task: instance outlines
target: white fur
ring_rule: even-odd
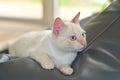
[[[11,44],[10,45],[9,47],[11,48],[9,50],[11,55],[21,57],[29,57],[30,53],[35,52],[34,54],[38,54],[37,53],[36,51],[43,52],[49,55],[54,62],[56,66],[57,67],[59,68],[61,64],[71,64],[73,61],[77,54],[77,53],[73,51],[73,52],[68,51],[68,52],[65,50],[59,50],[59,49],[56,44],[57,44],[57,41],[53,38],[56,37],[52,35],[52,31],[50,30],[46,30],[48,31],[31,32],[21,37],[17,40]],[[23,44],[26,43],[28,44]]]
[[[86,37],[82,36],[82,33],[86,32],[80,27],[80,26],[77,22],[78,22],[78,18],[80,13],[78,13],[72,21],[74,22],[65,22],[65,25],[64,24],[60,18],[56,18],[54,26],[53,25],[54,29],[53,30],[49,30],[41,31],[31,32],[24,35],[20,37],[14,41],[10,43],[9,42],[8,50],[9,48],[9,52],[12,56],[21,57],[29,57],[35,60],[39,63],[40,63],[43,68],[46,69],[53,69],[54,67],[58,68],[61,72],[67,75],[68,75],[72,74],[73,70],[71,67],[72,62],[73,62],[77,55],[77,51],[82,51],[86,44],[85,39],[86,41]],[[85,41],[71,41],[70,38],[71,35],[75,35],[79,40],[83,40]],[[59,34],[55,32],[54,33],[55,29],[57,29],[59,30]],[[67,27],[65,27],[66,24]],[[63,29],[58,29],[61,28]],[[82,42],[82,44],[80,43]]]
[[[46,31],[31,32],[26,34],[22,36],[16,40],[14,42],[10,43],[9,47],[9,51],[12,56],[23,57],[30,57],[34,59],[41,64],[42,67],[46,69],[53,69],[55,65],[56,69],[57,68],[62,72],[67,75],[68,75],[72,74],[73,70],[71,67],[70,67],[74,59],[76,58],[77,54],[77,50],[82,50],[83,46],[81,44],[77,44],[79,47],[76,48],[75,44],[74,46],[68,46],[67,42],[62,41],[61,37],[58,37],[53,34],[52,30],[44,30]],[[84,30],[82,29],[77,25],[77,27],[75,25],[72,27],[75,27],[79,29],[81,30],[77,30],[81,32],[81,33],[78,34],[81,34]]]

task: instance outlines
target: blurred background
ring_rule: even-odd
[[[73,16],[78,12],[80,11],[81,13],[81,18],[84,18],[91,15],[96,12],[98,12],[104,9],[109,5],[109,1],[107,0],[55,0],[57,1],[51,0],[0,0],[0,17],[11,18],[29,19],[34,19],[38,20],[42,18],[43,18],[43,5],[44,7],[43,2],[45,1],[47,5],[46,9],[48,7],[49,9],[50,5],[49,2],[53,2],[53,6],[55,1],[56,3],[59,7],[57,8],[59,9],[57,15],[58,16],[59,16],[64,19],[68,19],[72,16]]]
[[[110,4],[112,0],[0,0],[0,42],[4,42],[8,40],[10,40],[17,37],[22,34],[30,31],[41,30],[47,29],[51,26],[52,26],[54,19],[59,16],[60,17],[64,20],[68,20],[73,18],[79,11],[81,12],[80,19],[81,20],[86,19],[86,18],[91,16],[96,13],[98,13],[104,10]]]

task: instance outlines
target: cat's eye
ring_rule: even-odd
[[[78,38],[74,35],[72,35],[71,37],[70,35],[70,40],[74,41]]]
[[[82,32],[82,36],[85,37],[86,37],[85,31],[83,34]]]

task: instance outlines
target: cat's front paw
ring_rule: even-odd
[[[50,69],[49,70],[54,68],[54,63],[49,61],[50,62],[46,62],[41,64],[42,68],[46,69]]]
[[[73,70],[70,66],[66,65],[62,65],[60,69],[61,72],[66,75],[71,75],[73,72]]]

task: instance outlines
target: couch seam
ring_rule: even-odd
[[[115,23],[120,17],[120,15],[118,16],[113,20],[112,21],[111,23],[107,25],[107,27],[102,30],[104,31],[101,31],[95,38],[94,36],[94,40],[93,38],[87,46],[82,52],[85,53],[88,49],[93,43],[94,42],[105,32],[111,27],[111,25]]]

